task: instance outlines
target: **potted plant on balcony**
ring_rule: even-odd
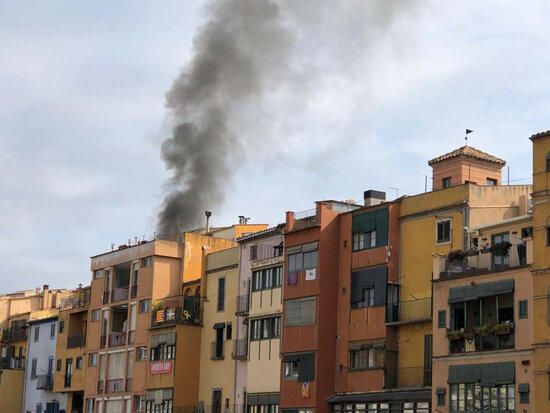
[[[475,335],[484,336],[486,336],[493,333],[494,329],[494,325],[492,324],[483,324],[485,325],[478,326],[474,328]]]
[[[469,255],[469,251],[459,250],[452,250],[454,251],[450,251],[448,255],[448,259],[451,264],[457,264],[459,265],[465,261]]]
[[[464,329],[454,330],[446,329],[446,337],[450,340],[460,340],[464,338]]]
[[[510,248],[511,248],[512,244],[508,241],[505,241],[497,243],[493,244],[490,248],[490,250],[495,256],[504,257],[508,257]]]
[[[506,321],[502,323],[498,323],[494,325],[493,326],[492,332],[497,335],[505,335],[509,334],[513,331],[514,327],[514,323],[510,321]]]

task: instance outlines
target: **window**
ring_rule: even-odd
[[[98,279],[103,277],[103,271],[101,270],[97,270],[95,271],[94,272],[94,279]]]
[[[281,287],[282,283],[282,265],[277,267],[270,268],[254,271],[252,275],[252,292]]]
[[[39,341],[39,334],[40,328],[39,326],[35,326],[34,329],[34,340],[35,342]]]
[[[546,172],[550,172],[550,151],[549,151],[546,157]]]
[[[523,384],[519,384],[518,389],[520,399],[519,403],[524,404],[529,404],[529,386],[528,382]]]
[[[523,239],[528,238],[532,238],[533,234],[533,227],[526,227],[521,229],[521,238]]]
[[[55,323],[52,323],[50,326],[50,339],[55,338],[56,327]]]
[[[76,363],[75,368],[77,369],[81,369],[82,367],[82,363],[83,365],[82,360],[83,360],[81,356],[76,358]]]
[[[353,233],[353,251],[357,251],[376,247],[376,230],[364,233]]]
[[[374,287],[367,287],[369,288],[364,288],[362,294],[362,301],[357,303],[354,303],[354,308],[358,308],[369,307],[374,306],[374,291],[375,291]]]
[[[231,340],[232,338],[232,324],[228,323],[226,327],[226,340]]]
[[[547,245],[548,246],[550,246],[550,227],[549,225],[546,229]]]
[[[285,380],[297,380],[298,376],[298,372],[299,364],[298,360],[293,360],[284,363],[285,376]]]
[[[72,358],[68,358],[67,360],[66,358],[65,373],[65,387],[70,387],[71,385],[71,381],[73,369],[73,360]]]
[[[96,310],[92,310],[91,317],[92,322],[95,322],[100,320],[100,318],[101,310],[99,309],[94,309]]]
[[[318,255],[317,250],[312,250],[314,251],[301,252],[288,255],[288,272],[296,272],[316,268]]]
[[[385,349],[381,348],[368,347],[368,345],[357,348],[351,348],[349,354],[350,358],[349,363],[351,370],[362,370],[376,368],[384,368]]]
[[[451,236],[451,220],[449,219],[443,219],[445,220],[441,220],[437,221],[436,225],[437,239],[437,243],[441,243],[450,242]]]
[[[482,387],[479,383],[459,383],[450,385],[450,413],[459,413],[473,411],[486,411],[515,412],[515,402],[514,385],[499,385],[491,387],[485,386]]]
[[[493,178],[487,178],[486,181],[486,185],[490,186],[494,186],[498,185],[498,180]]]
[[[37,359],[35,358],[33,358],[31,364],[31,379],[36,379],[37,373]]]
[[[139,312],[142,313],[150,311],[151,303],[152,302],[148,299],[144,300],[140,300],[139,303]]]
[[[224,311],[225,299],[225,278],[219,278],[218,281],[217,303],[217,311]]]
[[[136,357],[137,361],[143,361],[147,360],[147,347],[143,346],[139,347],[137,347]]]
[[[90,367],[94,367],[97,366],[97,362],[98,358],[97,357],[97,353],[90,353],[89,356],[89,365]]]
[[[442,310],[438,311],[438,328],[445,328],[446,326],[446,310]]]
[[[157,361],[170,360],[175,359],[176,348],[174,344],[161,343],[157,346],[150,349],[150,357],[151,361]]]
[[[286,300],[284,308],[285,314],[285,326],[301,326],[314,325],[316,322],[316,298],[303,298],[301,299]]]
[[[64,329],[65,322],[64,320],[60,320],[59,323],[59,333],[63,333]]]
[[[141,268],[143,268],[150,267],[152,264],[152,257],[146,257],[141,259]]]
[[[62,367],[62,359],[57,359],[56,364],[56,371],[61,371]]]
[[[36,406],[36,413],[42,413],[43,411],[43,407],[42,403],[37,403]]]
[[[276,338],[280,337],[281,329],[281,320],[280,316],[275,316],[277,317],[272,317],[257,319],[251,321],[251,333],[250,337],[251,341],[261,340],[268,339]]]
[[[451,185],[451,177],[446,177],[442,179],[442,188],[445,189],[450,187]]]
[[[301,353],[297,354],[288,354],[283,357],[284,369],[284,379],[289,381],[291,380],[295,380],[299,382],[310,382],[315,380],[315,353]]]
[[[445,406],[445,400],[446,388],[442,387],[444,388],[437,388],[436,392],[437,398],[437,406]]]
[[[316,268],[317,266],[317,251],[311,251],[307,252],[303,252],[303,268],[304,270]]]
[[[519,319],[524,319],[528,318],[528,301],[526,300],[520,300],[519,303],[518,308],[519,306]]]
[[[250,246],[250,261],[258,259],[257,258],[257,245],[254,245]]]

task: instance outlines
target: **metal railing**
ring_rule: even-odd
[[[73,348],[85,347],[86,343],[86,335],[76,335],[74,336],[69,336],[67,339],[67,347],[68,349]]]
[[[111,302],[116,302],[126,300],[128,299],[129,292],[129,288],[128,287],[124,287],[122,288],[116,288],[112,290],[111,297]]]
[[[161,302],[158,308],[151,312],[151,323],[152,327],[166,326],[172,324],[177,324],[200,325],[200,297],[196,296],[186,296],[178,299]]]
[[[236,310],[235,314],[238,315],[244,315],[248,314],[249,310],[249,295],[248,294],[244,295],[237,296],[236,305]]]
[[[127,333],[125,332],[111,332],[109,335],[109,347],[123,346],[126,345],[127,341]]]
[[[60,308],[63,309],[73,308],[87,306],[90,302],[91,294],[91,290],[87,289],[87,290],[80,292],[65,298],[61,299],[60,304]]]
[[[318,224],[318,218],[316,212],[316,208],[308,210],[299,212],[294,214],[294,229],[298,230],[315,226]]]
[[[53,387],[53,375],[51,374],[44,374],[42,375],[37,375],[36,378],[36,389],[39,390],[51,390]]]
[[[435,279],[441,278],[443,279],[461,276],[476,275],[491,272],[524,267],[530,264],[528,257],[528,252],[531,247],[530,243],[524,244],[513,244],[505,255],[500,255],[494,252],[480,250],[464,258],[463,260],[457,259],[451,262],[447,256],[435,256],[434,275]]]
[[[211,359],[214,360],[223,360],[224,358],[224,341],[218,342],[219,341],[215,341],[211,343]]]
[[[109,394],[114,393],[119,393],[124,392],[125,388],[125,379],[111,379],[106,381],[105,389],[105,393]]]
[[[432,318],[432,301],[431,297],[419,299],[403,301],[393,304],[386,304],[386,317],[388,323],[406,323],[411,322],[427,321]]]
[[[232,358],[237,360],[246,359],[248,355],[248,340],[246,339],[241,339],[237,340],[234,340],[233,345],[233,349]]]
[[[4,329],[2,333],[2,342],[5,343],[13,342],[18,341],[26,341],[28,336],[28,333],[26,328],[13,328],[11,329]]]

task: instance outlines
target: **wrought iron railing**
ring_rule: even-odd
[[[123,346],[126,345],[127,341],[127,333],[125,332],[111,332],[109,335],[109,347]]]
[[[242,359],[246,359],[248,355],[248,340],[246,339],[241,339],[237,340],[234,340],[233,345],[233,349],[232,358],[235,359],[241,360]]]
[[[415,300],[401,301],[397,303],[388,303],[386,306],[386,317],[388,323],[400,322],[400,323],[424,321],[429,321],[432,317],[432,301],[431,296],[427,298],[417,299]]]
[[[51,374],[44,374],[42,375],[37,375],[36,378],[36,389],[39,390],[51,390],[53,387],[53,375]]]
[[[67,339],[67,347],[68,349],[72,348],[85,347],[86,343],[86,335],[76,335],[74,336],[69,336]]]

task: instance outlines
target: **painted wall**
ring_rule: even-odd
[[[20,412],[22,408],[23,396],[24,374],[24,370],[0,370],[0,412]]]

